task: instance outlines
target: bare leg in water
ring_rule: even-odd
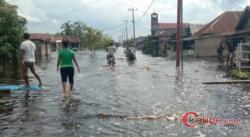
[[[27,87],[31,85],[29,85],[28,74],[28,67],[26,65],[22,65],[22,68],[23,78],[25,82],[25,86],[27,86]],[[30,91],[28,90],[26,90],[26,92],[25,97],[28,98],[29,96]]]
[[[66,82],[62,82],[62,84],[63,90],[66,95],[67,92],[67,83]]]
[[[22,68],[23,78],[25,82],[25,86],[29,86],[28,75],[28,69],[26,65],[22,65]]]
[[[70,91],[73,91],[73,88],[74,84],[70,84]]]
[[[42,83],[40,78],[38,74],[36,73],[34,64],[32,64],[30,68],[31,71],[39,82],[39,86],[42,86]]]

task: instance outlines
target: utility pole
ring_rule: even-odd
[[[123,45],[125,45],[126,37],[126,33],[127,32],[123,31]]]
[[[184,56],[183,52],[184,54],[183,47],[183,39],[184,35],[183,30],[183,0],[181,2],[181,7],[180,11],[181,17],[180,16],[181,27],[180,34],[181,38],[180,42],[181,42],[180,46],[181,44],[180,48],[181,46],[181,69],[183,74],[184,64]]]
[[[182,10],[182,0],[178,0],[177,6],[178,4],[177,11],[177,25],[176,40],[176,67],[179,67],[180,65],[180,57],[181,41],[181,32],[182,26],[181,28],[182,24],[181,26],[182,22],[181,24],[182,18],[182,12],[181,14]]]
[[[126,42],[128,39],[128,31],[127,22],[129,21],[125,20],[124,19],[125,23],[125,27],[126,35],[125,34],[126,38]]]
[[[122,33],[121,40],[122,38],[121,42],[122,40],[121,45],[124,46],[124,32],[122,30]]]
[[[119,40],[120,45],[121,43],[121,36],[119,36],[118,38]]]
[[[133,24],[133,39],[134,39],[134,44],[135,44],[135,19],[134,19],[134,13],[137,9],[131,8],[131,9],[129,9],[129,11],[132,11],[132,24]],[[135,45],[134,46],[135,46]]]
[[[128,37],[128,32],[127,23],[128,21],[127,20],[123,20],[125,23],[125,38],[126,42],[125,46],[127,47]]]

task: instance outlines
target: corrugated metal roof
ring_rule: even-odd
[[[206,25],[202,28],[196,33],[193,35],[196,36],[206,35],[208,34],[229,33],[234,32],[237,25],[240,19],[242,12],[238,11],[227,11],[222,14]]]

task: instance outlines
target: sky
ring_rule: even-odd
[[[118,41],[125,29],[125,20],[128,20],[128,35],[130,39],[133,35],[132,26],[132,12],[128,9],[135,8],[135,22],[136,37],[150,35],[150,16],[154,11],[158,14],[159,22],[170,23],[176,22],[177,6],[177,0],[6,0],[6,2],[18,6],[18,14],[26,18],[28,22],[27,27],[29,33],[56,33],[61,32],[60,25],[68,21],[84,21],[89,26],[101,30],[109,36]],[[205,24],[211,21],[225,11],[243,11],[246,6],[250,4],[250,0],[183,0],[183,21],[186,23],[201,24]],[[112,27],[117,26],[119,27]]]

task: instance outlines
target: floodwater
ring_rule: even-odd
[[[250,134],[250,94],[249,89],[242,85],[203,85],[202,82],[211,81],[228,80],[222,76],[225,74],[217,69],[217,63],[209,61],[194,59],[187,59],[184,63],[184,69],[183,74],[176,70],[174,60],[163,58],[155,58],[145,55],[138,51],[137,54],[137,62],[130,64],[126,61],[122,48],[119,48],[115,56],[117,64],[113,69],[104,66],[106,63],[106,53],[101,51],[97,52],[95,57],[90,57],[88,53],[83,51],[76,54],[81,68],[81,73],[76,73],[75,80],[75,90],[73,94],[69,96],[64,96],[61,85],[59,73],[56,70],[56,53],[54,53],[51,62],[42,65],[42,67],[37,67],[37,70],[40,75],[45,85],[50,87],[49,92],[31,92],[30,96],[28,99],[22,91],[13,92],[8,96],[2,96],[0,99],[0,137],[67,137],[80,137],[129,136],[164,137],[168,136],[173,137],[215,137],[219,136],[238,137],[248,137]],[[240,120],[240,125],[200,125],[195,128],[188,128],[179,121],[155,120],[126,120],[113,117],[118,115],[127,116],[166,115],[182,115],[188,111],[193,111],[205,116],[218,117],[225,119],[235,119]],[[12,69],[7,69],[0,68],[0,84],[14,84],[21,83],[19,72]],[[103,113],[111,116],[106,118],[100,118],[98,114]],[[31,76],[32,83],[37,83],[33,76]]]

